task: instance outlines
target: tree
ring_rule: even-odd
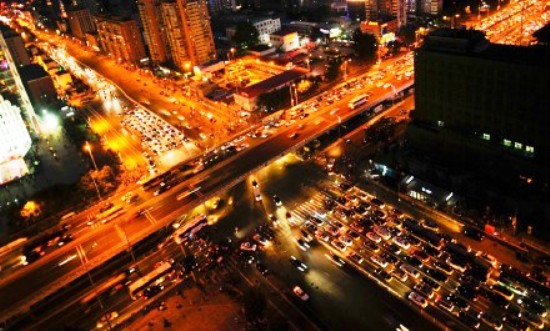
[[[242,22],[237,24],[235,32],[233,39],[240,47],[245,48],[252,46],[258,43],[259,33],[257,29],[249,22]]]
[[[290,105],[290,93],[289,88],[283,86],[283,88],[267,93],[260,95],[257,103],[260,109],[264,109],[268,112],[272,112],[288,106]]]
[[[254,287],[256,288],[251,288],[244,293],[243,300],[244,309],[245,317],[247,321],[252,322],[257,320],[263,316],[266,306],[267,302],[265,296],[258,287]]]
[[[363,60],[370,62],[374,61],[376,58],[376,54],[378,45],[377,40],[375,36],[369,33],[364,33],[358,28],[353,32],[354,47],[356,54]]]
[[[93,170],[80,178],[79,187],[82,191],[85,196],[92,196],[96,194],[96,191],[94,181],[94,179],[96,183],[101,194],[105,194],[110,192],[116,188],[117,184],[116,179],[116,175],[113,169],[109,166],[104,166],[98,171]]]
[[[339,59],[338,59],[327,65],[325,76],[328,81],[333,81],[337,79],[340,73],[341,60]]]

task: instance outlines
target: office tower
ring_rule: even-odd
[[[183,72],[187,72],[191,70],[193,66],[187,51],[187,44],[185,34],[179,14],[179,10],[176,1],[166,1],[161,4],[161,10],[162,20],[168,41],[168,44],[170,52],[170,56],[174,65]]]
[[[237,10],[237,5],[236,0],[208,0],[209,13],[213,16],[229,12],[233,12]]]
[[[166,31],[166,26],[162,20],[161,7],[161,0],[138,0],[137,4],[142,23],[145,36],[150,55],[151,61],[153,64],[157,65],[165,63],[171,59],[170,49]]]
[[[83,7],[71,7],[67,12],[68,20],[72,35],[76,38],[81,40],[85,40],[86,33],[93,32],[95,31],[95,27],[92,15],[88,9]]]
[[[515,179],[520,175],[528,175],[541,165],[546,167],[546,176],[550,178],[550,141],[547,134],[550,115],[550,51],[542,46],[522,47],[489,43],[482,32],[472,30],[440,29],[427,36],[422,47],[415,54],[415,110],[412,114],[413,124],[409,127],[408,138],[412,146],[434,156],[453,160],[453,164],[472,163],[478,169],[493,172],[495,168],[517,166]]]
[[[113,16],[99,15],[95,17],[95,22],[101,47],[105,53],[113,56],[120,61],[132,63],[137,63],[142,59],[146,57],[145,50],[137,24],[134,20]]]
[[[420,8],[418,8],[421,14],[426,15],[428,15],[437,16],[441,14],[443,6],[443,1],[441,0],[416,0],[420,2]]]

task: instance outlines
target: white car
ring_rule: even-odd
[[[410,293],[408,297],[411,301],[417,305],[422,308],[426,308],[428,305],[428,301],[421,295],[414,291]]]
[[[376,264],[383,268],[386,268],[388,266],[388,262],[384,259],[381,257],[377,255],[372,255],[370,259]]]
[[[374,228],[374,232],[379,235],[379,236],[385,240],[387,240],[391,239],[392,236],[391,233],[386,227],[382,226],[375,226]]]
[[[309,295],[302,289],[298,286],[295,286],[293,289],[293,293],[303,301],[308,301],[309,299]]]
[[[340,236],[338,240],[347,246],[351,246],[353,245],[353,241],[350,237],[346,236]]]
[[[480,258],[486,261],[491,264],[492,267],[493,265],[493,268],[497,268],[498,267],[498,263],[497,259],[493,256],[487,253],[482,253],[480,256]]]
[[[380,236],[373,232],[369,232],[366,234],[367,238],[376,243],[380,243],[382,239],[381,238]]]
[[[398,246],[405,250],[409,249],[410,248],[410,244],[407,242],[405,238],[397,236],[393,238],[393,242]]]
[[[338,249],[343,252],[346,251],[347,247],[344,244],[337,240],[333,240],[331,243],[333,247],[337,248]]]

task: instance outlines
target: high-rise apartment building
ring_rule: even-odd
[[[166,1],[161,4],[161,10],[162,20],[166,33],[172,61],[175,66],[183,72],[187,72],[191,70],[193,65],[188,54],[186,36],[179,13],[178,4],[174,1]]]
[[[364,21],[366,18],[366,1],[370,1],[368,0],[347,0],[346,2],[347,6],[348,16],[350,20],[355,21]]]
[[[85,40],[86,33],[95,32],[95,27],[92,15],[88,9],[83,7],[71,7],[67,12],[68,20],[72,35],[76,38],[81,40]]]
[[[2,30],[3,39],[15,65],[17,66],[21,66],[30,64],[30,59],[24,44],[24,42],[20,35],[15,31],[7,27],[3,27]]]
[[[138,4],[144,27],[146,37],[153,62],[160,63],[170,60],[180,71],[189,72],[194,66],[202,64],[216,58],[213,35],[206,0],[140,0]]]
[[[207,3],[208,3],[209,11],[212,16],[218,15],[229,12],[233,12],[237,10],[237,4],[236,0],[208,0]]]
[[[141,37],[141,34],[137,23],[131,19],[122,18],[114,16],[109,16],[99,15],[95,17],[95,22],[101,47],[104,52],[113,56],[119,60],[131,63],[137,63],[142,59],[146,57],[145,50]]]
[[[181,20],[185,37],[187,52],[191,62],[194,66],[202,64],[216,58],[216,52],[214,42],[206,0],[177,0]]]
[[[15,62],[12,55],[12,50],[8,45],[4,36],[7,36],[7,40],[15,32],[9,28],[2,25],[0,28],[0,84],[0,92],[6,92],[16,97],[18,106],[23,110],[23,115],[29,126],[31,128],[35,131],[39,131],[38,119],[35,112],[17,69],[18,67]]]
[[[146,41],[152,63],[156,65],[168,62],[171,58],[169,43],[167,36],[166,28],[167,28],[162,19],[161,10],[161,0],[138,0],[137,3],[139,13],[142,23]]]

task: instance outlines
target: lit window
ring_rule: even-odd
[[[517,149],[522,149],[523,145],[520,143],[519,142],[515,142],[514,144],[514,148]]]
[[[509,147],[511,147],[512,142],[510,140],[506,139],[504,139],[503,142],[504,146]]]
[[[526,152],[529,154],[534,154],[534,147],[532,146],[526,146]]]
[[[489,141],[491,138],[490,134],[484,133],[482,135],[482,139],[485,140]]]
[[[439,127],[444,127],[444,122],[442,121],[438,121],[437,123]]]

